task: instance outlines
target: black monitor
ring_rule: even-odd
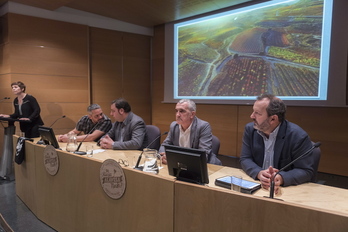
[[[52,145],[54,148],[59,149],[59,145],[55,135],[53,129],[49,127],[39,126],[39,131],[41,138],[41,139],[45,145]]]
[[[206,150],[200,149],[186,148],[177,146],[169,145],[164,145],[166,155],[169,174],[176,177],[178,181],[179,180],[203,185],[209,183],[207,164],[206,154]]]

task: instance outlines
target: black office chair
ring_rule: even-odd
[[[148,144],[150,144],[149,148],[159,150],[161,144],[160,143],[160,137],[161,133],[159,128],[157,126],[153,125],[146,125],[146,131],[148,139]],[[155,138],[159,137],[158,138],[158,139]],[[151,145],[150,143],[152,143]]]
[[[212,137],[212,152],[216,155],[218,155],[219,154],[220,142],[219,138],[214,135],[212,135],[213,139]]]
[[[315,147],[317,148],[314,148],[312,155],[313,156],[315,157],[314,169],[315,171],[313,177],[311,181],[315,183],[316,181],[317,183],[317,173],[320,160],[321,156],[321,151],[319,147]],[[314,142],[311,143],[314,144]]]

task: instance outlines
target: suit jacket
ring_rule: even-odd
[[[309,150],[312,146],[311,140],[306,132],[297,125],[286,120],[281,123],[276,139],[274,150],[274,167],[280,169],[295,159]],[[258,134],[256,129],[253,126],[253,122],[246,124],[243,138],[243,142],[240,160],[242,168],[248,175],[255,179],[257,178],[258,173],[262,170],[262,166],[264,158],[264,142],[262,136]],[[310,153],[297,161],[285,170],[280,173],[284,181],[283,186],[296,185],[313,180],[316,172],[315,161],[315,157]]]
[[[206,151],[207,159],[208,163],[221,165],[221,161],[217,158],[215,154],[212,153],[212,134],[210,124],[207,122],[195,117],[192,123],[191,127],[190,140],[191,148],[199,149],[203,149]],[[179,146],[180,128],[176,121],[173,121],[170,126],[170,130],[166,138],[163,142],[160,148],[159,152],[164,152],[164,144]]]
[[[127,150],[141,150],[147,146],[147,137],[145,123],[142,118],[138,116],[132,112],[130,112],[126,119],[122,122],[115,122],[110,130],[107,134],[111,139],[115,141],[113,145],[113,149]],[[122,126],[124,127],[122,132]],[[122,140],[120,141],[121,136]]]

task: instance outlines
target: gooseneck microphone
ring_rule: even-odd
[[[61,116],[61,117],[56,119],[50,126],[52,128],[53,125],[59,120],[66,117],[66,115],[65,115]]]
[[[49,128],[53,128],[51,127],[59,120],[66,117],[66,115],[64,115],[58,118],[51,124]],[[42,141],[42,137],[37,143],[37,144],[42,145],[44,144],[43,139]]]
[[[76,150],[77,151],[72,152],[75,154],[82,155],[88,154],[87,153],[83,151],[79,151],[80,148],[82,144],[89,135],[91,134],[101,121],[104,121],[102,120],[101,120],[97,122],[94,126],[87,134],[79,144]]]
[[[318,143],[313,144],[313,146],[307,151],[289,163],[278,171],[271,179],[270,194],[269,198],[274,198],[275,184],[275,178],[280,172],[284,170],[298,160],[302,158],[321,145],[321,142],[316,142]]]
[[[141,170],[142,172],[143,168],[144,167],[139,167],[139,166],[143,152],[144,152],[144,149],[148,148],[156,141],[162,136],[168,134],[168,132],[163,132],[165,133],[161,134],[154,139],[150,144],[145,147],[139,156],[136,164],[134,168],[134,169]]]

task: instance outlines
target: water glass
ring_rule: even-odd
[[[93,157],[93,146],[91,145],[87,145],[86,148],[86,153],[87,157]]]

